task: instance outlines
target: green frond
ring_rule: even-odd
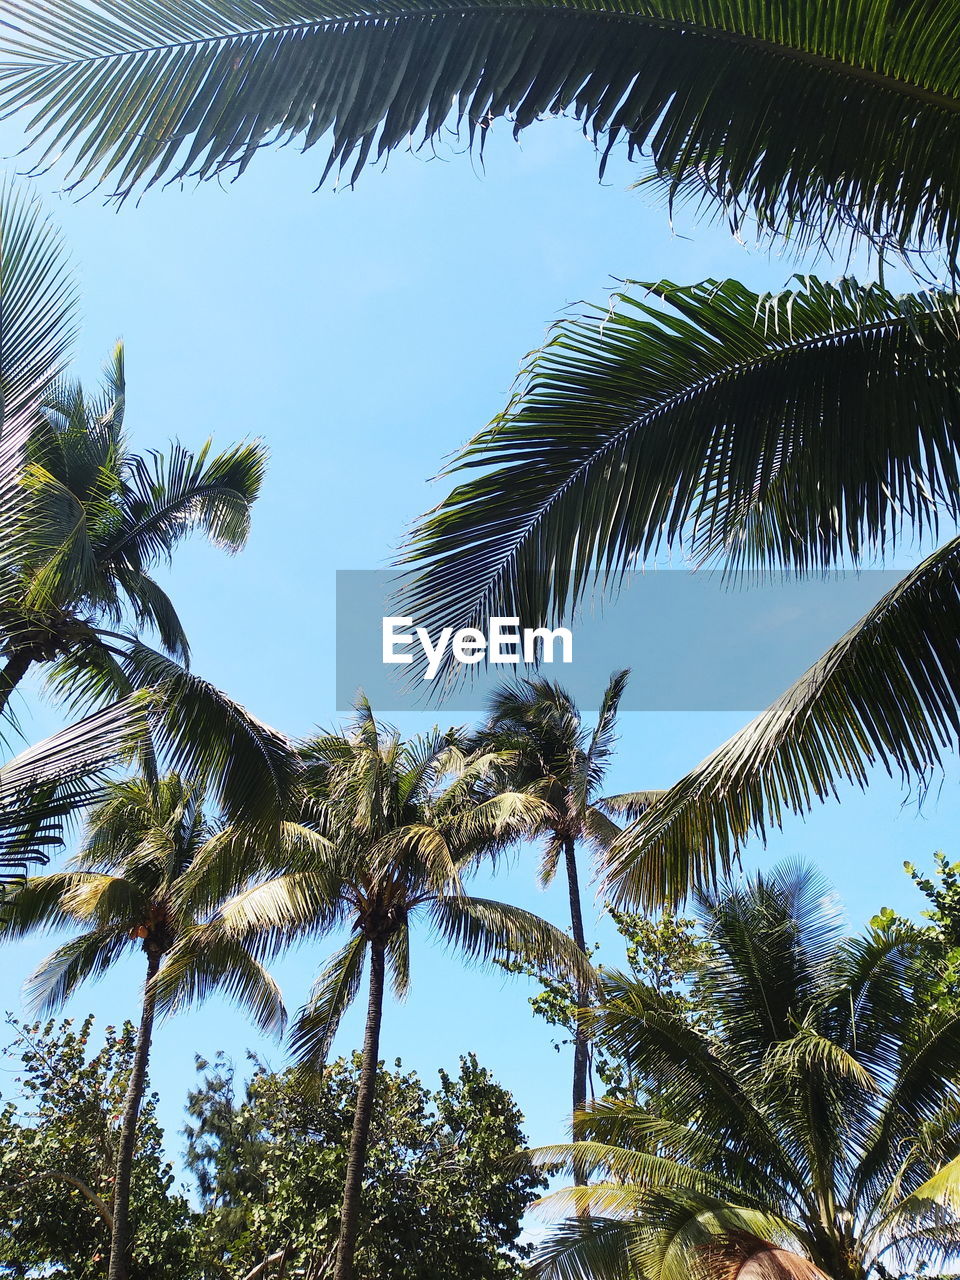
[[[223,905],[220,914],[229,933],[246,940],[257,934],[269,935],[278,949],[296,937],[312,933],[323,934],[341,922],[350,905],[345,896],[343,882],[322,873],[304,871],[277,876],[242,891]]]
[[[568,1219],[556,1225],[538,1249],[530,1265],[531,1274],[543,1280],[642,1280],[639,1274],[632,1266],[630,1260],[630,1240],[636,1228],[631,1224],[614,1219],[595,1218],[585,1215]]]
[[[18,452],[24,448],[24,433],[32,428],[43,396],[60,375],[75,333],[77,295],[59,233],[43,214],[28,187],[5,179],[0,186],[0,338],[3,344],[0,359],[0,422],[4,434],[16,427]]]
[[[620,1203],[634,1205],[636,1195],[652,1191],[667,1193],[678,1188],[686,1188],[705,1195],[736,1197],[743,1194],[736,1186],[691,1164],[654,1153],[587,1140],[574,1143],[552,1144],[534,1148],[529,1153],[531,1161],[538,1167],[551,1171],[560,1168],[572,1173],[579,1168],[587,1179],[600,1174],[602,1181],[610,1181],[625,1191],[629,1187],[631,1199]],[[599,1194],[596,1199],[589,1200],[589,1211],[599,1216],[621,1216],[621,1211],[613,1212],[610,1201],[605,1202]],[[565,1192],[560,1190],[545,1202],[566,1209]],[[597,1183],[590,1183],[591,1190]]]
[[[364,165],[410,143],[429,146],[448,129],[462,127],[467,145],[481,147],[488,127],[505,117],[516,135],[541,118],[568,113],[607,155],[620,139],[631,154],[646,155],[669,200],[688,196],[738,227],[745,222],[804,241],[855,232],[894,246],[941,240],[952,250],[958,239],[958,75],[949,48],[960,15],[953,4],[894,6],[828,0],[815,6],[644,0],[616,8],[591,0],[506,5],[505,0],[332,6],[321,0],[189,0],[174,7],[166,0],[106,4],[105,0],[9,0],[0,93],[3,110],[24,112],[42,164],[65,153],[75,180],[107,181],[121,195],[160,179],[243,171],[266,143],[298,141],[306,149],[328,135],[331,141],[323,176],[335,169],[354,179]]]
[[[451,469],[461,482],[413,533],[407,548],[403,608],[429,625],[476,626],[489,616],[522,616],[529,624],[562,621],[596,583],[611,588],[629,570],[664,547],[687,547],[700,561],[721,558],[740,567],[790,566],[809,572],[894,547],[902,530],[936,532],[939,517],[959,514],[960,305],[951,293],[896,296],[877,285],[830,284],[806,276],[780,295],[755,293],[736,281],[710,281],[684,288],[666,281],[643,286],[644,295],[619,294],[615,306],[562,325],[528,368],[509,407],[469,444]]]
[[[734,855],[748,835],[764,838],[769,827],[780,827],[784,812],[802,814],[837,792],[844,781],[866,786],[870,767],[876,763],[907,778],[923,777],[941,766],[943,751],[960,737],[960,661],[955,640],[960,626],[960,539],[953,539],[914,569],[771,706],[669,790],[615,843],[608,870],[617,903],[657,907],[684,899],[694,885],[709,885],[732,866]]]
[[[223,929],[218,920],[186,930],[166,957],[154,981],[158,1009],[168,1013],[175,1013],[216,993],[224,995],[252,1017],[256,1025],[264,1032],[281,1034],[286,1022],[286,1011],[279,986],[243,943]]]
[[[443,940],[466,957],[479,963],[525,961],[541,971],[573,979],[579,989],[590,991],[596,986],[596,974],[586,957],[566,934],[534,914],[509,904],[468,896],[435,898],[430,907],[431,922]]]
[[[134,572],[169,556],[177,543],[195,530],[202,530],[217,545],[234,552],[244,545],[249,529],[251,508],[260,491],[266,464],[265,447],[258,441],[244,442],[210,458],[210,440],[196,454],[175,442],[167,456],[156,451],[144,456],[131,456],[126,461],[123,511],[104,543],[98,549],[98,558],[102,564],[128,565]]]
[[[152,711],[161,753],[169,770],[187,777],[203,777],[227,817],[252,824],[276,822],[290,806],[299,774],[292,745],[285,737],[262,722],[224,693],[132,637],[127,641],[121,663],[134,686],[153,689]]]
[[[355,999],[360,987],[367,948],[367,939],[361,934],[355,934],[330,960],[314,984],[308,1004],[299,1012],[291,1033],[291,1050],[299,1066],[315,1070],[325,1063],[343,1015]]]
[[[59,1009],[84,982],[99,979],[111,968],[123,953],[139,946],[125,932],[109,927],[83,933],[55,950],[28,979],[24,988],[25,1001],[28,1007],[40,1013],[50,1013]]]

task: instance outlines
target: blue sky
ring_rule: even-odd
[[[368,171],[355,190],[314,192],[322,155],[266,151],[237,184],[156,191],[116,212],[92,196],[81,202],[57,195],[55,173],[34,184],[70,245],[83,291],[83,323],[75,367],[91,383],[117,336],[127,341],[128,426],[137,447],[263,436],[272,459],[248,549],[233,560],[198,542],[178,553],[171,585],[192,642],[195,669],[293,736],[334,722],[334,575],[337,570],[388,566],[408,523],[444,493],[427,482],[448,455],[502,407],[523,354],[540,343],[549,322],[578,300],[604,301],[615,277],[691,281],[734,274],[755,287],[780,288],[797,265],[737,245],[722,228],[670,226],[665,211],[628,187],[642,172],[619,158],[599,185],[595,157],[573,124],[553,122],[531,130],[518,147],[500,125],[489,140],[485,165],[452,150],[440,159],[398,154],[384,172]],[[534,1143],[555,1139],[565,1126],[570,1062],[551,1048],[551,1031],[531,1018],[525,984],[469,969],[420,940],[413,953],[413,993],[384,1017],[383,1055],[432,1076],[471,1049],[516,1094]],[[830,804],[749,854],[753,864],[799,854],[816,861],[832,879],[857,926],[884,903],[912,912],[919,902],[901,867],[904,857],[925,865],[937,847],[954,854],[959,805],[954,775],[919,806],[900,786],[879,776],[867,794],[844,790],[842,805]],[[626,713],[611,790],[669,785],[745,720],[743,713]],[[193,1076],[193,1056],[223,1049],[240,1061],[246,1046],[260,1047],[279,1065],[283,1050],[263,1044],[237,1011],[213,1002],[158,1030],[153,1068],[172,1155],[179,1150],[183,1099]],[[527,850],[487,890],[565,923],[563,886],[542,893],[535,885],[536,858]],[[140,973],[135,961],[77,999],[68,1011],[113,1021],[136,1014]],[[40,939],[4,954],[3,1006],[18,1012],[20,982],[50,946]],[[292,1008],[299,1004],[325,954],[313,947],[287,957],[276,967]],[[30,692],[21,711],[37,731],[56,722]],[[346,1052],[360,1041],[359,1009],[344,1022],[336,1048]],[[608,964],[620,960],[607,927],[594,929]],[[430,715],[403,714],[403,729],[427,728]],[[8,155],[17,143],[9,125],[0,140]]]

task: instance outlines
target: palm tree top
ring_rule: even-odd
[[[603,1264],[601,1246],[655,1280],[701,1274],[706,1251],[719,1263],[726,1251],[733,1275],[750,1257],[777,1248],[801,1254],[832,1280],[861,1280],[923,1257],[943,1266],[960,1255],[960,1057],[960,1017],[918,1006],[909,981],[916,935],[902,926],[850,936],[828,885],[816,869],[788,862],[773,870],[699,895],[698,909],[712,953],[697,983],[698,1006],[711,1016],[699,1023],[638,980],[607,972],[596,1024],[598,1038],[625,1062],[640,1085],[637,1099],[600,1101],[582,1118],[589,1140],[580,1151],[603,1181],[565,1193],[557,1202],[590,1207],[608,1230],[593,1233],[572,1221],[545,1249],[538,1268],[543,1276],[617,1275]],[[570,1149],[547,1148],[540,1155],[546,1161],[571,1160]]]
[[[5,938],[12,941],[31,932],[81,929],[77,936],[56,949],[28,980],[27,993],[32,1004],[49,1011],[61,1006],[84,981],[101,977],[124,953],[139,950],[153,958],[165,983],[164,1007],[187,1003],[216,988],[251,1008],[262,1028],[277,1030],[286,1016],[278,988],[251,954],[229,937],[209,928],[210,906],[193,892],[195,883],[188,872],[222,844],[224,836],[204,814],[204,785],[170,774],[155,780],[139,776],[108,782],[103,799],[90,809],[80,848],[62,871],[28,878],[8,899]],[[190,963],[179,962],[174,980],[165,972],[172,956],[183,952],[189,940]]]
[[[277,840],[266,848],[259,837],[214,840],[189,876],[191,900],[212,904],[226,899],[217,917],[221,930],[262,956],[272,955],[294,943],[346,930],[347,940],[322,973],[294,1034],[299,1058],[312,1062],[324,1056],[345,1009],[358,990],[368,948],[382,948],[395,991],[404,995],[410,980],[410,932],[418,919],[441,941],[475,962],[526,957],[539,963],[546,972],[576,972],[588,988],[593,983],[590,966],[563,933],[531,913],[503,903],[468,895],[463,882],[482,860],[509,846],[543,816],[544,802],[535,796],[489,787],[489,775],[497,760],[496,753],[471,751],[459,730],[445,730],[405,740],[394,729],[377,722],[367,701],[360,700],[355,719],[343,733],[321,733],[304,744],[306,800],[300,822],[286,822]]]

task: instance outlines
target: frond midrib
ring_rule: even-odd
[[[37,68],[76,68],[120,62],[126,59],[251,39],[262,39],[302,31],[327,30],[373,23],[384,27],[437,18],[464,18],[480,14],[545,14],[597,19],[670,31],[757,50],[767,55],[816,67],[823,71],[863,82],[894,95],[907,97],[952,114],[960,114],[960,95],[953,96],[859,64],[748,34],[699,24],[681,19],[668,19],[645,14],[574,8],[568,5],[514,3],[502,5],[480,3],[456,8],[437,7],[403,14],[380,14],[364,11],[338,17],[258,27],[184,40],[146,45],[85,57],[50,60],[34,57],[29,60]],[[9,61],[0,65],[0,71],[23,73],[23,64]]]
[[[637,415],[600,444],[590,455],[579,462],[574,470],[535,509],[506,549],[495,570],[490,574],[483,595],[478,596],[477,604],[496,586],[533,531],[583,474],[597,465],[625,439],[673,410],[683,403],[710,390],[739,375],[825,344],[835,345],[848,338],[880,331],[908,327],[912,318],[901,316],[889,316],[866,324],[851,323],[848,327],[815,334],[807,338],[773,347],[754,357],[725,365],[701,377]],[[439,557],[425,571],[425,576],[444,561]]]

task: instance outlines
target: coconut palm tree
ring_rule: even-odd
[[[79,385],[61,382],[45,391],[36,417],[19,440],[9,440],[5,460],[16,477],[8,491],[16,547],[0,583],[0,714],[32,666],[44,667],[51,688],[68,709],[99,707],[147,688],[155,689],[153,722],[167,749],[168,761],[188,775],[215,769],[214,785],[227,808],[280,805],[277,791],[289,753],[282,739],[189,670],[189,645],[176,608],[151,573],[193,532],[202,532],[223,549],[236,552],[244,544],[265,467],[263,445],[248,441],[214,456],[209,440],[196,454],[174,443],[168,453],[132,453],[124,435],[125,384],[123,348],[116,347],[103,390],[91,399]],[[157,649],[145,641],[152,632],[160,642]]]
[[[539,678],[500,685],[490,698],[486,721],[477,738],[486,750],[501,754],[506,762],[495,771],[505,787],[534,794],[548,806],[531,833],[545,839],[539,878],[544,885],[551,882],[562,862],[567,884],[572,937],[580,952],[587,955],[577,854],[578,846],[586,842],[600,857],[600,862],[621,830],[614,818],[640,811],[649,798],[639,793],[604,798],[601,794],[616,739],[616,718],[629,673],[621,670],[611,677],[601,701],[594,728],[586,726],[571,695],[557,684]],[[579,1018],[574,1031],[573,1114],[579,1113],[586,1103],[589,1045],[584,1022]],[[586,1006],[586,992],[580,992],[577,1006]]]
[[[145,183],[245,170],[266,143],[300,141],[306,150],[329,134],[331,143],[323,174],[341,170],[354,179],[366,163],[414,140],[429,145],[456,124],[480,147],[491,124],[505,116],[517,135],[544,116],[570,114],[606,155],[622,139],[630,156],[644,156],[672,200],[686,196],[738,226],[743,221],[802,240],[851,231],[900,247],[940,240],[954,258],[960,239],[960,78],[950,38],[960,19],[956,0],[885,7],[847,0],[718,6],[705,0],[633,0],[631,4],[486,0],[451,5],[412,0],[341,5],[306,0],[9,0],[5,21],[0,106],[24,111],[29,134],[42,141],[39,165],[67,151],[76,181],[107,181],[123,196]]]
[[[368,970],[367,1012],[358,1090],[347,1163],[334,1271],[335,1280],[352,1280],[367,1146],[379,1056],[381,1022],[387,977],[401,999],[409,987],[410,936],[416,922],[470,960],[484,962],[520,958],[587,983],[591,967],[567,936],[538,917],[511,905],[467,895],[463,883],[476,866],[541,819],[543,802],[522,793],[489,794],[483,782],[497,759],[489,754],[467,755],[460,734],[438,732],[404,741],[395,730],[379,724],[363,698],[348,732],[317,735],[303,749],[309,798],[302,826],[288,825],[284,849],[260,853],[261,866],[273,862],[277,871],[234,896],[222,907],[219,918],[226,935],[268,954],[301,938],[325,936],[346,927],[348,939],[325,966],[292,1029],[292,1048],[303,1069],[314,1069],[323,1062],[343,1014],[359,993],[365,965]],[[235,847],[224,857],[215,854],[197,876],[214,901],[237,873]],[[180,981],[175,956],[169,980]],[[195,963],[188,948],[184,962]]]
[[[568,1280],[640,1277],[650,1280],[711,1280],[775,1275],[803,1280],[865,1280],[949,1266],[960,1254],[960,1017],[917,1003],[909,979],[917,935],[904,925],[847,937],[829,889],[815,870],[794,863],[700,896],[699,908],[710,951],[696,993],[709,1023],[683,1013],[639,980],[607,972],[595,1032],[644,1084],[639,1099],[599,1101],[583,1117],[590,1139],[576,1148],[601,1180],[548,1199],[551,1209],[590,1202],[593,1220],[572,1217],[542,1246],[535,1272]],[[540,1162],[571,1162],[572,1147],[550,1147],[538,1152]]]
[[[139,1029],[121,1121],[116,1158],[108,1280],[127,1280],[134,1241],[130,1212],[130,1188],[139,1113],[146,1084],[158,995],[156,980],[177,943],[190,936],[189,961],[179,952],[175,977],[181,1001],[219,988],[245,1006],[264,1030],[280,1030],[285,1016],[278,988],[254,956],[237,939],[219,930],[208,930],[186,890],[189,867],[223,840],[223,832],[215,832],[203,814],[204,791],[173,774],[156,781],[136,777],[110,783],[107,796],[91,811],[81,849],[63,871],[30,878],[10,897],[5,937],[13,940],[35,931],[82,927],[77,935],[57,948],[27,981],[30,1002],[48,1012],[57,1009],[86,981],[96,979],[133,950],[145,956],[145,981]]]
[[[93,398],[65,379],[65,363],[73,336],[76,295],[60,238],[31,197],[10,183],[0,186],[0,710],[9,721],[11,695],[32,666],[41,665],[68,708],[90,710],[112,705],[116,722],[124,709],[143,727],[136,691],[148,691],[154,742],[144,747],[145,764],[154,768],[153,747],[187,775],[207,774],[225,810],[251,818],[272,816],[282,805],[292,779],[293,756],[285,740],[188,669],[189,648],[174,606],[151,574],[190,532],[202,532],[229,551],[242,547],[263,474],[264,451],[258,443],[241,444],[214,456],[208,443],[196,454],[174,444],[168,454],[131,452],[123,433],[125,386],[122,348],[116,350],[102,392]],[[158,650],[146,643],[152,632],[161,642]]]

